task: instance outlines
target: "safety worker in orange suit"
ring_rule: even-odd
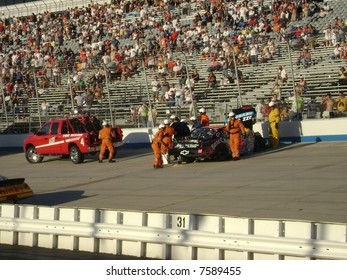
[[[269,104],[271,110],[268,117],[269,123],[269,141],[270,147],[275,148],[277,148],[279,144],[279,140],[280,136],[279,137],[280,119],[280,112],[275,102],[271,101]]]
[[[104,155],[107,148],[109,151],[108,161],[111,163],[116,161],[112,159],[115,152],[115,149],[112,142],[112,130],[107,121],[103,121],[103,124],[102,122],[103,127],[99,132],[98,138],[103,141],[102,142],[100,148],[99,159],[99,163],[102,163]]]
[[[229,120],[226,125],[225,129],[229,134],[230,143],[230,147],[232,154],[233,161],[234,160],[239,160],[240,157],[239,148],[241,133],[245,138],[245,128],[241,120],[239,119],[235,119],[235,113],[230,111],[229,116]]]
[[[199,110],[200,116],[200,120],[201,126],[209,126],[210,122],[209,121],[209,117],[207,116],[205,108],[200,108]]]
[[[153,168],[157,169],[163,167],[163,163],[161,151],[162,139],[163,141],[165,125],[164,124],[160,124],[159,126],[159,130],[157,132],[154,136],[152,142],[152,147],[154,154]]]
[[[164,131],[163,140],[162,138],[161,152],[164,158],[164,164],[170,163],[169,152],[168,154],[169,149],[172,149],[173,145],[173,140],[172,140],[175,130],[170,124],[170,121],[167,119],[165,119],[164,122],[163,122],[165,126]]]

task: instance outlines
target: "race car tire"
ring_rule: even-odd
[[[218,161],[224,161],[228,159],[230,159],[231,155],[229,150],[227,146],[225,145],[220,145],[217,149],[215,153],[214,158]]]
[[[181,162],[191,163],[195,161],[195,159],[193,158],[187,157],[180,155],[180,158]]]
[[[82,163],[84,160],[84,156],[80,151],[77,146],[73,145],[74,146],[71,146],[69,151],[70,153],[70,158],[73,163],[76,164]]]
[[[44,157],[38,154],[34,146],[31,146],[27,148],[25,154],[26,159],[29,163],[34,164],[42,162],[42,161]]]

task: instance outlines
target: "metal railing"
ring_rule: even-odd
[[[56,208],[42,206],[24,205],[5,205],[0,205],[0,243],[4,244],[86,251],[97,253],[123,254],[144,257],[163,259],[205,259],[207,255],[210,260],[227,259],[249,260],[254,259],[288,259],[292,258],[313,259],[347,259],[347,246],[345,234],[347,229],[346,224],[340,224],[318,223],[306,221],[265,220],[219,216],[197,215],[182,213],[164,213],[136,212],[102,209]]]
[[[39,1],[29,2],[18,4],[9,5],[0,7],[0,14],[4,14],[6,18],[7,17],[14,17],[12,16],[19,17],[28,16],[32,14],[40,14],[46,11],[55,12],[63,11],[69,8],[80,7],[85,7],[92,3],[108,3],[111,1],[103,0],[77,0],[73,1],[69,0],[46,0],[44,1]]]

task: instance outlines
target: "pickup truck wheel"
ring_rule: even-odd
[[[104,158],[107,158],[105,159],[109,158],[109,151],[107,148],[104,154]],[[113,155],[113,158],[115,158],[117,154],[117,150],[115,147],[115,151]]]
[[[44,157],[38,154],[35,148],[36,147],[31,146],[26,149],[25,156],[28,162],[32,164],[38,163],[42,162],[42,161]]]
[[[80,151],[77,146],[72,146],[69,151],[70,151],[70,158],[74,164],[78,164],[83,162],[84,160],[84,156]]]

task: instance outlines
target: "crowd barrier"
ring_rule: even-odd
[[[92,3],[98,3],[102,4],[105,3],[109,3],[109,0],[73,0],[75,1],[67,0],[47,0],[43,1],[36,1],[17,4],[9,5],[4,6],[0,7],[0,15],[5,14],[5,17],[18,17],[29,16],[33,14],[38,14],[43,13],[47,11],[53,12],[57,12],[67,10],[68,8],[81,7],[86,7]]]
[[[331,119],[316,119],[300,121],[282,121],[280,124],[280,141],[283,142],[297,143],[298,142],[310,142],[312,143],[324,141],[347,141],[347,118],[333,118]],[[268,131],[269,123],[267,122],[261,122],[255,124],[253,128],[254,132],[259,132],[264,138],[268,139],[269,135]]]
[[[106,209],[64,208],[28,205],[0,204],[0,243],[4,244],[85,251],[99,253],[117,254],[159,259],[215,259],[238,260],[263,259],[347,259],[346,224],[319,223],[308,221],[270,220],[220,216],[196,215],[185,213],[170,213],[136,212]],[[282,122],[280,126],[281,140],[295,142],[347,141],[347,118],[308,120],[300,122]],[[132,147],[149,145],[151,137],[157,129],[142,128],[140,129],[124,129],[124,147]],[[0,146],[6,149],[21,147],[26,135],[0,135]],[[268,136],[268,122],[254,124],[254,131],[261,133],[266,139]]]
[[[347,118],[336,118],[334,119],[319,119],[288,122],[284,121],[280,123],[280,138],[281,142],[288,142],[290,143],[305,142],[338,141],[347,141]],[[125,128],[123,131],[123,136],[124,142],[123,147],[128,148],[149,147],[153,136],[157,130],[157,128]],[[16,149],[22,150],[23,143],[28,134],[0,135],[0,150]],[[253,127],[254,132],[258,132],[266,139],[268,139],[268,132],[269,122],[261,122],[255,124]]]
[[[179,213],[134,212],[103,209],[65,208],[39,206],[2,204],[0,208],[0,243],[5,244],[81,251],[124,255],[157,259],[202,260],[254,260],[307,259],[347,259],[346,224],[317,223],[308,221],[268,220],[220,216],[198,215]]]

